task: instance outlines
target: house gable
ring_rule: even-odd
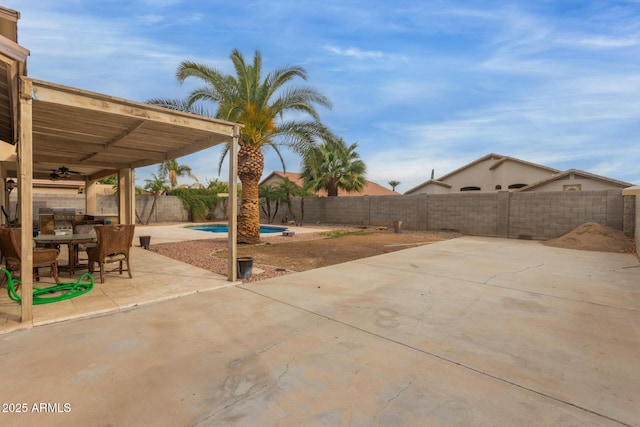
[[[519,190],[520,191],[534,191],[538,192],[547,191],[592,191],[632,187],[633,184],[617,180],[575,169],[571,169],[545,179],[541,180]]]
[[[559,172],[558,170],[512,157],[490,153],[435,180],[430,180],[404,193],[411,194],[428,193],[433,194],[466,191],[488,191],[513,190],[541,180]],[[444,185],[449,186],[445,191]]]

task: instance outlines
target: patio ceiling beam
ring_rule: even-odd
[[[106,143],[103,146],[104,149],[111,147],[120,141],[124,140],[124,139],[144,125],[145,121],[141,120],[136,122],[131,126],[125,130],[119,135]]]
[[[87,180],[90,181],[95,181],[119,174],[117,170],[105,170],[107,169],[100,171],[86,176]]]
[[[81,159],[81,161],[87,161],[96,156],[106,151],[111,147],[112,147],[119,142],[124,140],[131,134],[144,125],[145,121],[140,120],[135,122],[132,126],[125,130],[119,135],[106,143],[102,145],[102,149],[88,155]]]
[[[226,138],[221,138],[218,136],[211,135],[193,143],[188,146],[180,148],[177,148],[168,152],[167,153],[168,160],[178,158],[190,154],[194,152],[200,151],[218,144],[223,143],[230,143],[232,140],[232,133],[229,133]]]
[[[45,144],[35,144],[36,150],[41,153],[39,160],[45,163],[49,158],[58,156],[73,157],[83,162],[89,161],[93,157],[98,154],[102,154],[106,153],[111,156],[132,159],[141,156],[160,162],[165,160],[166,156],[164,152],[139,148],[112,147],[108,150],[102,150],[95,144],[79,144],[71,146],[70,144],[61,140],[56,141],[48,139]],[[76,157],[84,155],[86,157]]]

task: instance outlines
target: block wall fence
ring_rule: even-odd
[[[281,204],[273,224],[280,224],[285,214],[297,223],[309,226],[316,224],[340,224],[358,226],[386,226],[392,228],[394,221],[401,220],[403,230],[456,230],[464,234],[472,235],[543,240],[560,236],[585,222],[594,221],[624,232],[638,241],[640,218],[640,204],[637,200],[638,195],[623,196],[621,190],[600,191],[520,193],[512,192],[482,193],[467,193],[436,195],[337,197],[310,197],[293,199],[293,216],[287,212],[286,204]],[[174,196],[163,196],[158,199],[158,206],[150,222],[187,222],[189,217],[180,199]],[[38,208],[65,207],[75,207],[79,213],[85,213],[85,200],[83,195],[34,195],[34,218],[37,218]],[[117,198],[112,195],[102,195],[97,198],[98,206],[96,214],[109,215],[117,214]],[[153,200],[152,195],[136,195],[136,211],[145,221],[149,214]],[[267,219],[261,209],[261,221],[267,224]],[[15,200],[9,205],[15,214]]]
[[[520,193],[512,192],[482,193],[467,193],[436,195],[338,197],[304,198],[304,218],[302,218],[300,198],[294,198],[293,208],[295,219],[282,204],[273,222],[280,224],[286,212],[288,219],[309,226],[316,224],[341,224],[359,226],[387,226],[391,228],[395,220],[401,220],[403,230],[456,230],[464,234],[497,237],[520,238],[542,240],[558,237],[586,222],[597,222],[622,231],[629,236],[636,235],[637,209],[635,197],[623,196],[621,190],[601,191]],[[267,219],[261,211],[263,223]]]
[[[635,237],[636,253],[640,258],[640,186],[635,186],[623,190],[622,192],[624,200],[624,213],[625,234]],[[635,227],[626,227],[628,223],[634,222]]]
[[[75,208],[77,214],[86,214],[85,196],[80,194],[33,194],[34,221],[38,219],[39,208],[67,207],[71,207]],[[158,198],[156,209],[149,223],[168,222],[188,222],[189,216],[180,199],[174,196],[162,196]],[[114,195],[97,195],[97,211],[90,213],[98,215],[117,215],[118,211],[118,198]],[[136,195],[136,213],[145,221],[150,213],[153,202],[153,195]],[[16,206],[16,201],[12,200],[10,204],[11,214],[11,218],[15,218]]]

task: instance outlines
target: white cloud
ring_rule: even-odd
[[[333,100],[333,111],[319,111],[326,123],[349,142],[359,142],[359,152],[369,167],[369,179],[384,185],[392,178],[401,181],[401,192],[428,179],[433,167],[437,177],[491,151],[561,168],[578,168],[633,182],[640,182],[640,143],[640,88],[638,44],[640,37],[639,11],[635,5],[598,3],[587,0],[568,13],[547,2],[514,1],[507,3],[490,0],[480,4],[461,1],[423,3],[416,1],[366,3],[331,0],[313,5],[289,0],[270,4],[267,10],[248,3],[225,4],[223,16],[219,5],[173,0],[132,0],[127,6],[131,13],[121,14],[121,3],[74,0],[63,2],[5,0],[8,6],[21,11],[20,42],[31,51],[29,74],[36,78],[142,101],[151,97],[180,97],[200,84],[190,80],[180,87],[173,76],[180,60],[191,59],[234,73],[227,55],[232,48],[238,47],[249,57],[256,48],[263,53],[265,72],[282,65],[304,64],[311,78],[308,82]],[[217,153],[184,159],[201,179],[217,179]],[[282,168],[276,155],[267,152],[265,172]],[[299,170],[299,160],[295,154],[284,152],[288,169]],[[259,28],[248,28],[247,22],[260,22]]]
[[[597,48],[618,48],[623,47],[636,46],[640,43],[640,39],[636,37],[615,38],[611,37],[601,36],[595,37],[589,37],[581,39],[579,43]]]
[[[370,59],[380,60],[384,59],[386,55],[380,51],[367,51],[352,47],[346,48],[341,48],[334,46],[325,46],[326,50],[336,55],[354,58],[359,60]]]

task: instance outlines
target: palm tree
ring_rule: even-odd
[[[395,189],[399,184],[400,186],[400,182],[395,180],[392,180],[388,181],[388,183],[392,188],[392,191],[395,191]]]
[[[312,192],[305,186],[305,187],[299,189],[298,194],[299,197],[300,195],[300,203],[301,217],[299,225],[302,226],[304,221],[305,205],[305,197],[313,196],[315,194]]]
[[[282,197],[279,189],[272,185],[268,184],[264,184],[259,186],[259,198],[263,200],[261,204],[261,208],[264,213],[267,217],[268,223],[272,223],[274,219],[277,214],[279,208],[279,204]],[[273,214],[272,213],[272,203],[275,203]]]
[[[278,190],[280,193],[282,198],[287,204],[288,211],[291,215],[292,220],[297,223],[297,219],[292,206],[292,197],[300,194],[300,188],[295,184],[287,177],[278,185]]]
[[[284,146],[302,155],[315,145],[318,140],[331,134],[321,123],[315,105],[331,108],[330,100],[313,88],[305,86],[287,87],[288,83],[298,77],[306,80],[307,74],[304,68],[296,66],[278,68],[262,77],[262,55],[256,50],[252,64],[247,64],[240,50],[234,49],[230,56],[236,75],[228,75],[202,64],[186,61],[181,63],[176,74],[180,83],[191,77],[201,80],[205,85],[197,88],[184,100],[172,100],[154,99],[151,103],[185,111],[208,114],[200,102],[212,102],[217,105],[215,117],[244,125],[239,141],[238,164],[238,175],[243,189],[238,218],[238,243],[256,243],[260,241],[258,184],[264,168],[264,149],[271,147],[283,161],[278,146]],[[310,118],[304,120],[285,119],[286,113],[302,113]],[[228,144],[220,159],[219,170],[229,149]]]
[[[157,201],[162,192],[166,191],[167,187],[167,181],[165,178],[156,176],[155,174],[152,174],[152,179],[146,179],[144,189],[148,191],[153,193],[154,196],[152,205],[151,210],[148,216],[145,224],[148,225],[157,205]]]
[[[178,185],[178,177],[187,176],[198,182],[198,179],[191,173],[192,171],[190,167],[186,165],[179,164],[177,160],[173,159],[174,160],[167,160],[160,164],[159,169],[159,176],[163,178],[168,179],[170,184],[170,189],[175,189]]]
[[[326,190],[329,196],[338,196],[338,188],[350,192],[354,191],[362,192],[366,183],[365,177],[366,171],[366,166],[356,151],[357,143],[347,146],[343,139],[330,138],[304,157],[302,174],[306,186],[310,191]]]

